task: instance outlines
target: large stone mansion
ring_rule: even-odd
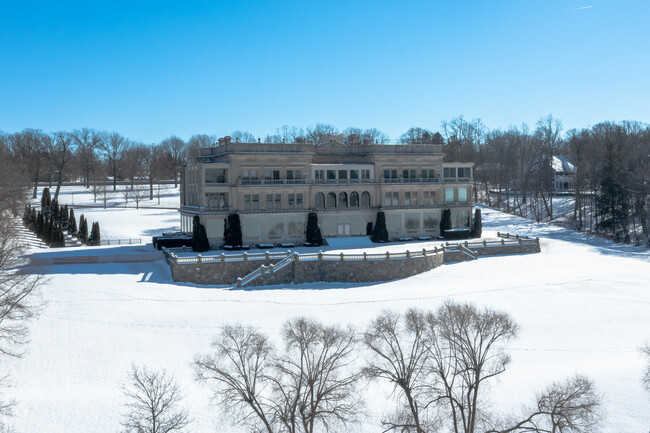
[[[315,145],[310,142],[282,143],[248,143],[232,142],[229,137],[221,138],[215,147],[202,149],[196,162],[183,166],[181,178],[181,230],[192,231],[192,217],[199,215],[213,247],[223,244],[224,221],[229,214],[235,212],[240,215],[244,244],[286,242],[303,243],[308,212],[316,212],[323,237],[337,237],[367,235],[371,233],[379,210],[384,211],[390,238],[437,236],[442,209],[451,209],[452,227],[469,227],[471,222],[473,175],[473,163],[444,163],[440,145],[425,144],[375,145],[367,144],[345,145],[334,135],[326,144]]]

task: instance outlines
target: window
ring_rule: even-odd
[[[426,205],[432,205],[436,204],[436,198],[435,191],[423,191],[423,204]]]
[[[443,169],[444,177],[445,178],[456,178],[456,168],[454,167],[446,167]]]
[[[399,206],[399,192],[386,192],[385,199],[385,206]]]
[[[221,184],[226,183],[226,169],[205,169],[205,183],[208,184],[217,184],[215,183]]]
[[[432,169],[422,169],[422,176],[420,176],[424,179],[435,179],[435,171]]]
[[[302,178],[302,175],[301,170],[287,170],[287,174],[286,176],[287,180],[298,180]]]
[[[338,206],[341,207],[347,207],[348,205],[348,198],[347,193],[343,192],[340,192],[338,198]]]
[[[348,174],[347,170],[338,170],[338,179],[345,180],[348,178]]]
[[[334,170],[327,170],[327,179],[330,180],[335,180],[336,178],[336,171]]]
[[[354,192],[350,193],[350,207],[359,207],[359,195],[357,192]]]
[[[359,179],[359,171],[357,170],[350,170],[350,178],[351,180],[355,180]]]
[[[467,202],[468,200],[468,189],[466,188],[458,188],[458,201],[461,202]]]
[[[384,178],[387,179],[396,179],[397,177],[397,170],[390,170],[386,169],[385,171],[384,169]]]
[[[367,180],[370,179],[370,170],[368,169],[363,169],[365,170],[361,170],[361,179]]]
[[[206,197],[207,207],[212,208],[218,208],[222,209],[228,207],[227,193],[205,193]]]
[[[257,194],[245,194],[244,197],[244,209],[247,210],[259,210],[259,195]]]
[[[361,200],[360,202],[362,207],[370,207],[371,205],[371,197],[369,192],[365,191],[361,194]]]
[[[416,177],[416,170],[412,169],[414,170],[403,170],[402,176],[404,179],[408,179],[410,178],[412,179]]]
[[[288,194],[288,207],[292,209],[302,209],[303,207],[303,194]]]
[[[317,192],[315,196],[315,207],[318,208],[324,208],[325,206],[325,198],[324,193],[320,192]]]
[[[454,188],[445,188],[445,202],[454,202]]]
[[[275,181],[280,180],[280,170],[273,170],[272,173],[272,179]]]
[[[314,175],[315,180],[324,180],[324,170],[315,170]]]
[[[417,206],[417,192],[415,191],[411,192],[407,191],[404,195],[404,205],[407,206]]]
[[[466,168],[460,167],[457,170],[457,177],[460,178],[471,178],[471,168],[469,167],[464,167]]]
[[[266,197],[266,209],[272,210],[270,209],[280,209],[282,208],[281,203],[281,194],[267,194]]]
[[[326,201],[326,207],[329,208],[335,208],[336,206],[336,195],[334,192],[330,192],[327,194]]]

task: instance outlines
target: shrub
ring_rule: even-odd
[[[200,223],[200,217],[196,214],[193,219],[193,227],[192,246],[192,250],[196,252],[201,252],[208,251],[210,247],[209,241],[207,235],[204,225]]]
[[[242,233],[240,219],[239,215],[237,213],[229,214],[225,223],[224,230],[224,241],[225,245],[233,246],[233,247],[242,245]]]
[[[383,211],[379,211],[377,214],[376,222],[371,239],[373,243],[374,242],[388,242],[389,238],[388,232],[386,226],[385,215]]]
[[[323,244],[323,240],[320,229],[318,226],[318,218],[316,213],[309,213],[308,216],[305,237],[306,235],[306,243],[308,243],[315,246],[319,246]]]
[[[452,228],[451,219],[451,213],[450,209],[445,209],[442,213],[440,224],[440,233],[443,237],[444,236],[446,231],[451,229]]]
[[[480,238],[482,235],[482,219],[481,210],[479,209],[475,209],[474,219],[472,229],[472,237],[476,238]]]

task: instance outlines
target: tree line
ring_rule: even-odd
[[[438,131],[419,127],[412,127],[392,142],[386,134],[375,128],[366,129],[351,127],[340,130],[332,125],[321,123],[305,128],[285,125],[264,137],[263,142],[298,142],[308,140],[316,145],[324,144],[333,135],[341,135],[345,145],[398,143],[407,144],[438,144],[442,146],[445,160],[475,162],[475,201],[540,221],[563,221],[575,229],[601,234],[625,242],[640,243],[649,237],[650,157],[650,125],[635,121],[602,122],[588,128],[564,131],[562,122],[550,115],[539,118],[533,130],[526,125],[504,129],[488,129],[480,119],[467,120],[462,115],[442,122]],[[57,199],[63,180],[81,179],[85,185],[111,180],[114,192],[118,181],[149,183],[149,200],[154,199],[154,183],[163,179],[178,179],[178,168],[185,163],[196,160],[201,148],[215,146],[218,140],[216,136],[197,134],[185,141],[174,135],[155,144],[146,144],[126,138],[115,132],[105,132],[86,128],[69,132],[46,133],[40,130],[28,129],[15,133],[0,133],[0,156],[12,172],[7,184],[17,188],[24,183],[32,183],[32,197],[36,198],[38,181],[51,181],[56,187],[53,197]],[[569,214],[558,212],[555,206],[553,164],[557,155],[565,156],[575,167],[573,208]],[[231,139],[246,142],[259,141],[250,132],[237,130],[232,132]],[[14,198],[12,206],[15,215],[19,209]]]

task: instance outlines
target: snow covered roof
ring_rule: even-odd
[[[557,155],[553,155],[552,168],[556,172],[576,173],[576,169],[574,165],[569,162],[565,156]]]

